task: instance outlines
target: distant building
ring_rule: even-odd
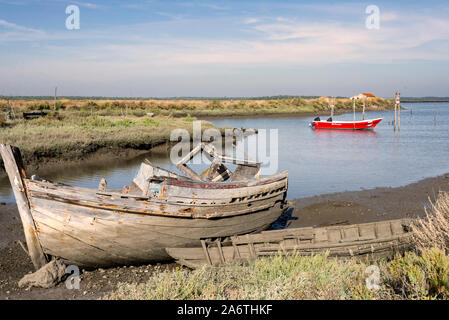
[[[370,93],[361,93],[357,95],[356,95],[350,98],[353,100],[358,100],[367,99],[367,100],[371,99],[375,99],[376,97],[376,96]]]

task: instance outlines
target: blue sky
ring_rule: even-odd
[[[0,95],[51,95],[55,85],[60,95],[131,96],[254,96],[283,94],[304,95],[352,95],[356,93],[369,91],[381,96],[392,96],[397,88],[405,96],[449,96],[449,1],[373,1],[366,2],[242,0],[238,1],[192,0],[169,1],[143,0],[126,1],[0,0]],[[65,12],[67,5],[77,5],[80,9],[80,30],[67,30],[65,26],[67,16]],[[371,4],[380,8],[380,28],[372,30],[365,28],[366,8]]]

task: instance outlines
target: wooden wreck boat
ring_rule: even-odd
[[[246,261],[260,257],[272,256],[277,254],[286,255],[311,255],[328,252],[329,256],[342,258],[357,257],[372,260],[391,257],[397,252],[402,252],[410,247],[412,234],[410,220],[404,219],[342,226],[334,226],[314,228],[297,228],[269,231],[255,234],[232,237],[230,239],[202,240],[202,247],[190,248],[167,248],[167,252],[180,264],[192,268],[197,268],[204,265],[216,266],[231,261]]]
[[[288,171],[267,177],[260,178],[260,163],[226,157],[218,154],[212,145],[201,144],[179,163],[178,167],[186,176],[181,175],[153,166],[149,163],[142,163],[140,170],[130,185],[119,191],[106,190],[106,182],[102,180],[98,189],[81,188],[43,180],[36,177],[26,178],[19,149],[0,143],[0,151],[12,186],[23,224],[29,254],[36,268],[41,267],[53,257],[61,258],[65,263],[85,267],[95,267],[157,262],[170,259],[164,248],[201,246],[200,239],[223,237],[259,232],[266,229],[282,214],[288,185]],[[208,171],[199,175],[185,164],[198,152],[206,152],[212,163]],[[223,163],[232,163],[237,165],[233,173]]]

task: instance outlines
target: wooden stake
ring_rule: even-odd
[[[37,270],[44,266],[47,262],[47,260],[39,241],[34,221],[30,209],[27,195],[25,185],[23,180],[26,176],[22,161],[21,155],[19,149],[8,145],[0,144],[0,153],[3,159],[6,172],[7,172],[11,185],[16,201],[23,226],[29,255],[36,270]]]
[[[54,109],[56,112],[56,101],[57,91],[57,87],[55,87],[54,100]]]
[[[363,100],[363,105],[362,116],[362,120],[366,119],[365,118],[365,112],[366,100],[366,96]]]
[[[436,105],[434,105],[434,125],[436,125]]]
[[[401,105],[399,102],[398,107],[398,131],[400,131],[400,117],[401,109]]]
[[[397,110],[398,96],[398,92],[395,93],[395,97],[394,114],[394,131],[396,131],[397,119]]]
[[[333,118],[334,114],[334,110],[335,98],[330,98],[331,115],[331,118]]]

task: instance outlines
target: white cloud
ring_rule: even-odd
[[[100,7],[99,5],[92,3],[86,2],[74,1],[70,1],[70,3],[76,4],[82,7],[90,8],[91,9],[95,9]]]
[[[252,24],[256,23],[260,21],[260,19],[256,18],[248,18],[244,20],[243,23],[246,24]]]
[[[0,19],[0,26],[3,26],[9,29],[11,29],[19,31],[25,31],[37,33],[41,33],[43,31],[36,29],[30,28],[18,25],[14,23],[9,22],[5,20]]]

